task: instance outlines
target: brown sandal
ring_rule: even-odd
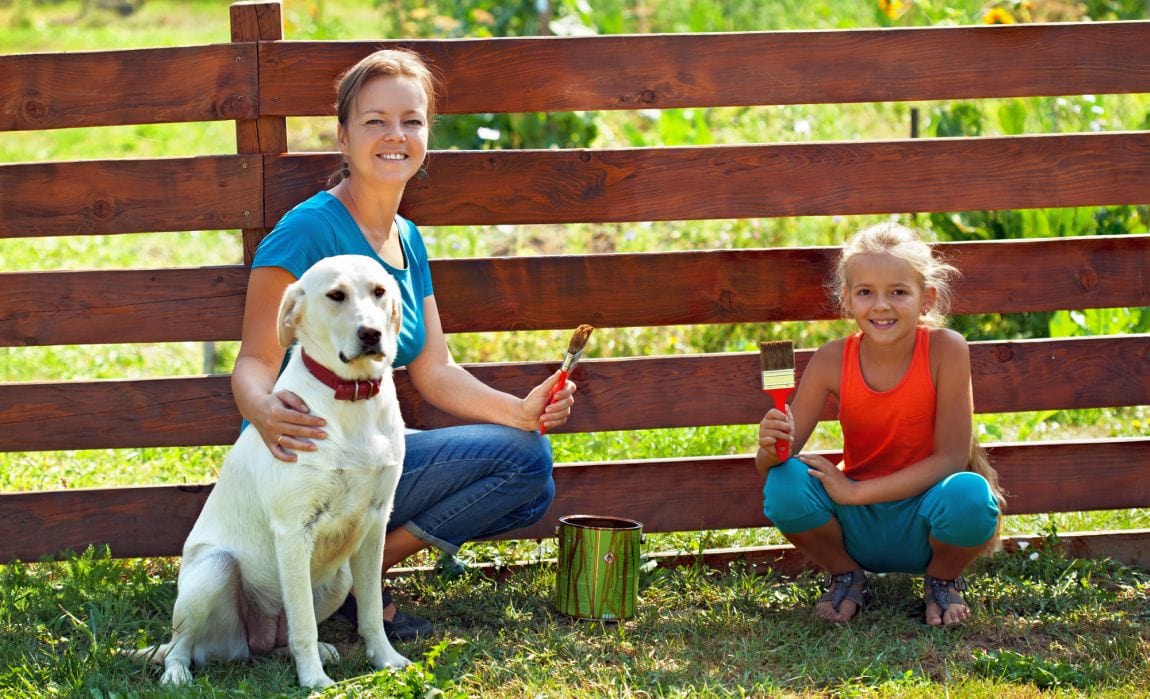
[[[873,591],[863,570],[859,569],[853,571],[833,575],[827,574],[824,584],[824,593],[819,599],[817,603],[830,602],[833,611],[838,612],[841,604],[844,600],[850,600],[856,604],[856,612],[851,618],[868,605],[873,598]]]
[[[941,625],[945,625],[945,613],[951,605],[961,605],[970,608],[960,593],[968,588],[967,582],[961,575],[951,580],[940,579],[924,574],[924,603],[927,609],[931,603],[936,604],[940,608],[939,616],[942,621]]]

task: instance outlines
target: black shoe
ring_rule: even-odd
[[[416,640],[431,636],[434,632],[434,627],[430,621],[422,618],[397,611],[392,621],[384,620],[384,629],[387,637],[392,643]],[[358,607],[354,595],[349,594],[336,613],[354,625],[358,624]],[[382,594],[382,605],[385,609],[392,601],[391,592],[385,588]]]

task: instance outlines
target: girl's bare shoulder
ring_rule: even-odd
[[[959,353],[969,353],[969,346],[967,341],[963,335],[949,328],[932,328],[930,331],[930,345],[932,353],[939,352],[944,354]]]

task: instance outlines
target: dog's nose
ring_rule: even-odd
[[[358,337],[361,342],[361,346],[365,348],[373,348],[379,345],[381,338],[381,331],[370,327],[360,327],[358,330]]]

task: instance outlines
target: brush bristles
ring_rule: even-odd
[[[761,370],[766,371],[771,371],[789,369],[795,369],[793,342],[789,341],[770,341],[760,343],[760,350]]]
[[[593,325],[585,324],[581,324],[574,330],[568,349],[568,354],[576,354],[582,351],[594,329]]]
[[[760,343],[761,377],[763,390],[793,386],[795,382],[793,342],[787,341],[770,341]]]

